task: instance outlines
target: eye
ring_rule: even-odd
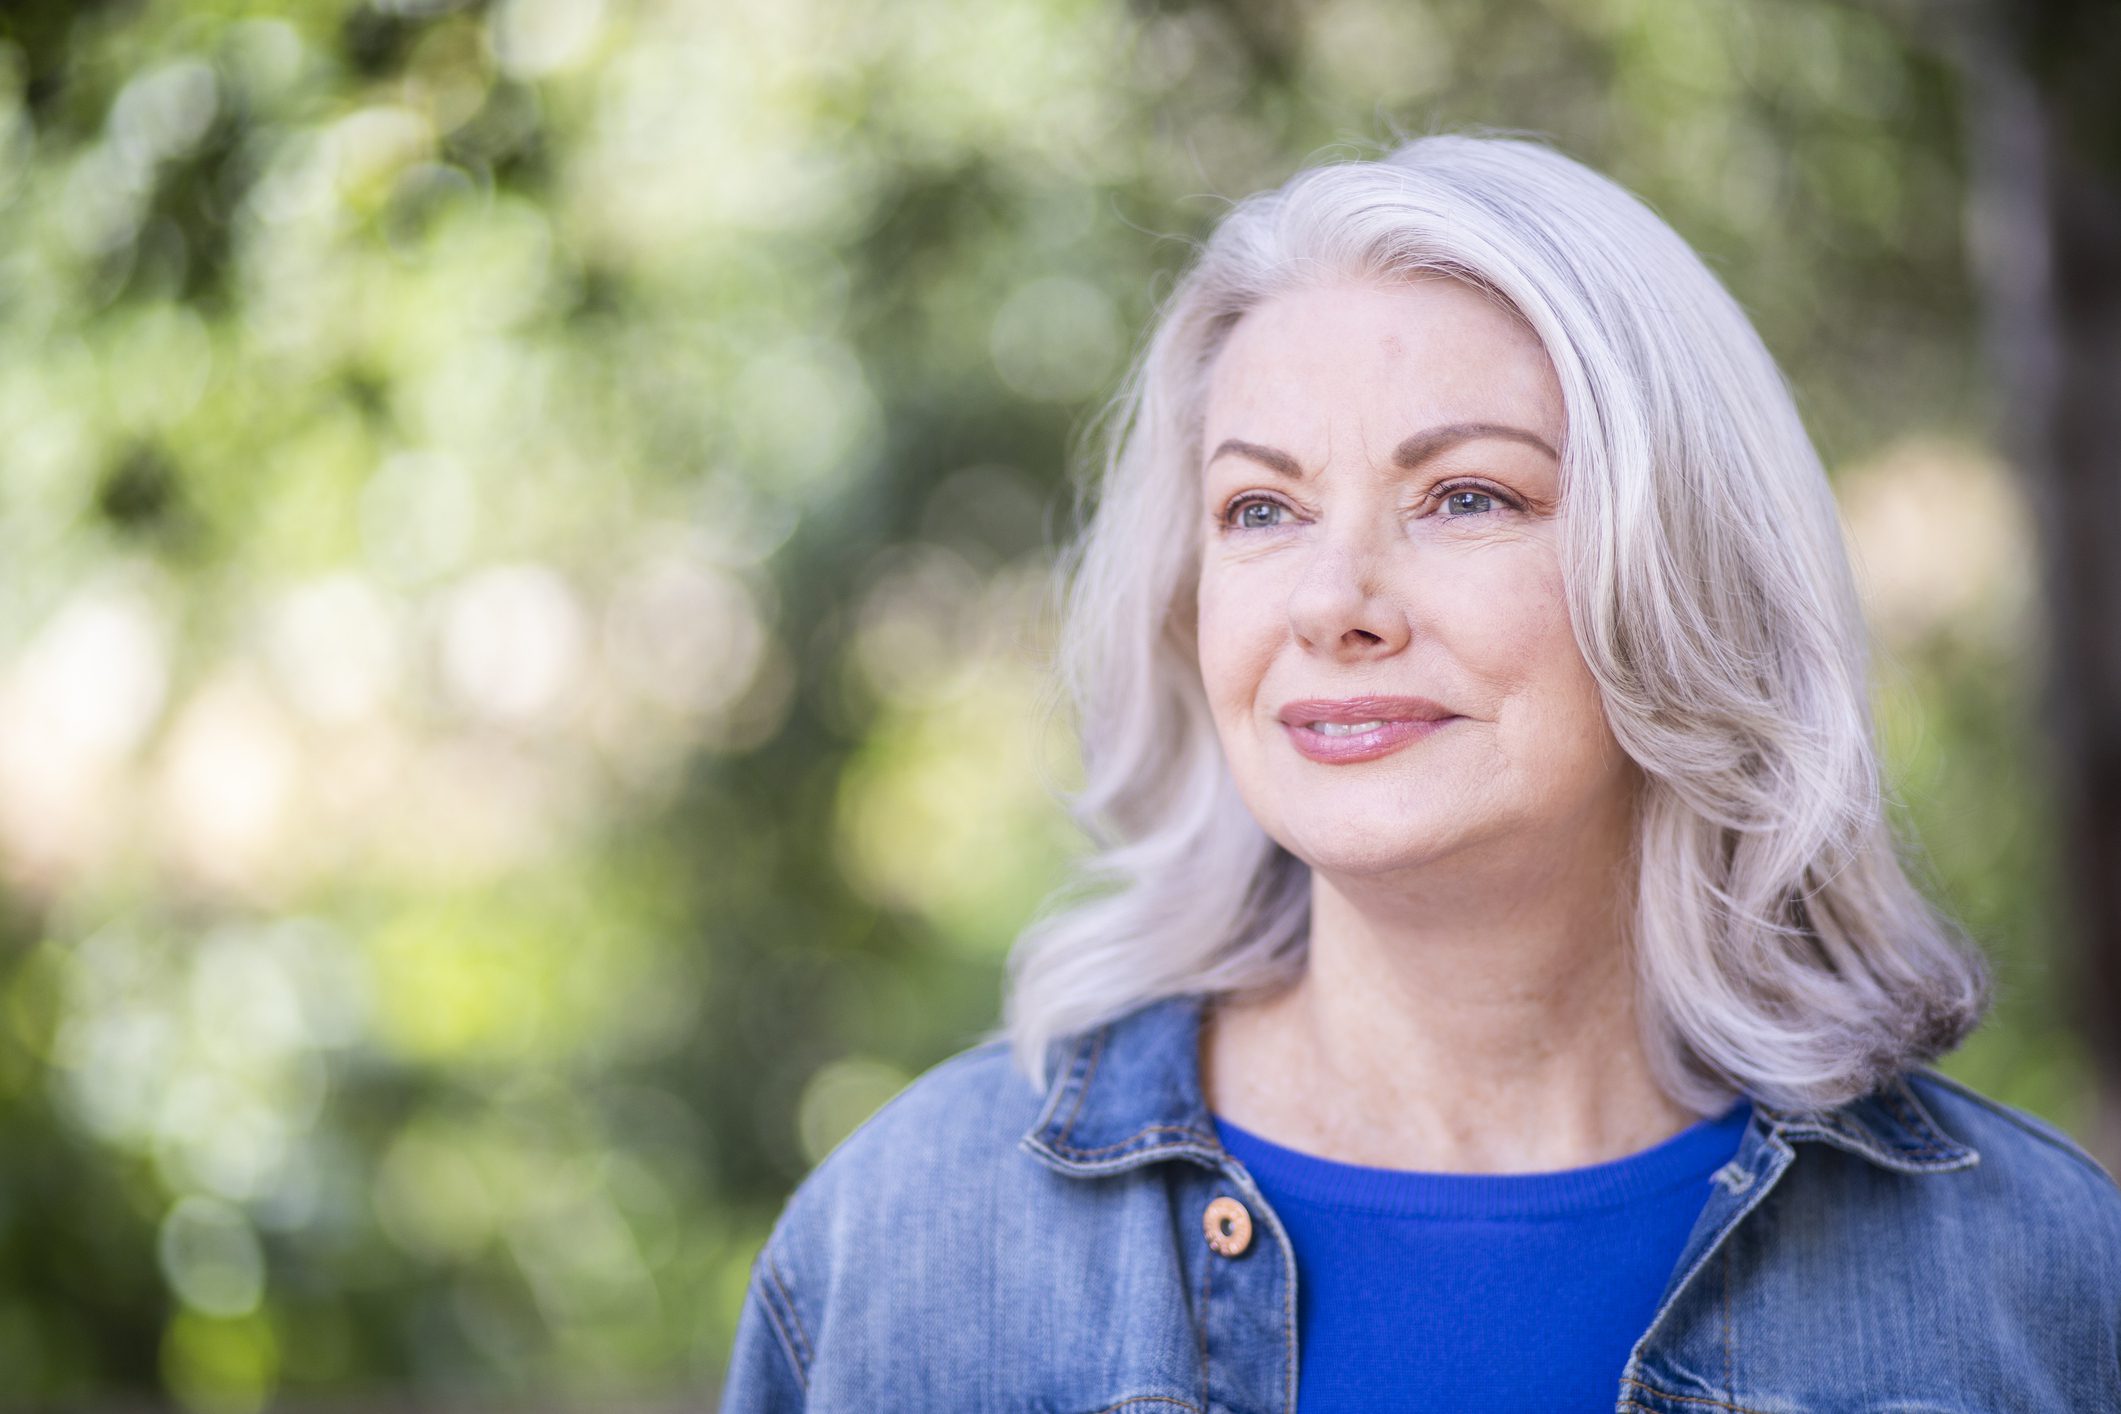
[[[1261,497],[1253,496],[1240,498],[1225,508],[1224,523],[1240,529],[1260,529],[1271,528],[1280,522],[1274,518],[1286,508],[1278,503]]]
[[[1460,482],[1439,487],[1426,494],[1443,503],[1443,513],[1446,518],[1459,519],[1476,518],[1490,514],[1500,509],[1520,510],[1520,504],[1504,493],[1476,483]]]

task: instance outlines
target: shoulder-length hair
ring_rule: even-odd
[[[1885,809],[1868,695],[1868,640],[1829,484],[1779,369],[1738,305],[1677,233],[1621,186],[1542,146],[1518,139],[1445,135],[1411,140],[1380,159],[1314,167],[1228,211],[1170,294],[1108,415],[1099,475],[1086,484],[1057,582],[1065,595],[1054,704],[1075,709],[1084,783],[1063,800],[1094,846],[1013,945],[1002,1025],[1021,1071],[1043,1087],[1052,1042],[1166,995],[1265,993],[1294,980],[1306,960],[1310,870],[1265,834],[1235,792],[1203,693],[1194,634],[1200,547],[1194,518],[1205,386],[1213,360],[1245,311],[1289,289],[1332,279],[1461,278],[1505,302],[1541,339],[1565,399],[1561,549],[1572,628],[1618,742],[1643,771],[1631,945],[1644,1041],[1657,1082],[1678,1104],[1708,1114],[1743,1092],[1782,1110],[1834,1106],[1956,1046],[1986,1014],[1992,986],[1984,958],[1909,882]]]

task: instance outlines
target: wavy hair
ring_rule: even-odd
[[[1958,1045],[1989,1009],[1992,979],[1980,951],[1911,884],[1885,809],[1868,694],[1868,640],[1829,484],[1779,369],[1738,305],[1681,237],[1616,183],[1539,144],[1515,138],[1447,135],[1410,140],[1380,158],[1313,167],[1230,208],[1174,287],[1113,403],[1056,580],[1063,611],[1052,706],[1074,709],[1083,785],[1062,798],[1093,846],[1013,944],[1001,1027],[1032,1083],[1047,1083],[1053,1042],[1167,995],[1271,992],[1305,966],[1310,869],[1265,834],[1237,795],[1204,697],[1194,636],[1199,549],[1191,520],[1207,376],[1232,327],[1253,307],[1289,289],[1337,278],[1458,277],[1504,300],[1541,339],[1564,395],[1562,562],[1572,626],[1617,740],[1646,776],[1634,853],[1639,869],[1630,933],[1644,1042],[1656,1081],[1677,1104],[1711,1114],[1741,1091],[1780,1110],[1830,1108]]]

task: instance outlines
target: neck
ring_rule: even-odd
[[[1203,1080],[1211,1107],[1238,1125],[1294,1148],[1347,1162],[1441,1172],[1528,1172],[1603,1163],[1656,1144],[1698,1119],[1663,1096],[1651,1076],[1638,1031],[1627,915],[1633,892],[1622,855],[1582,844],[1626,834],[1574,831],[1575,849],[1561,850],[1549,841],[1483,867],[1453,860],[1415,878],[1346,878],[1314,872],[1309,961],[1296,983],[1270,999],[1211,1007],[1203,1036]]]

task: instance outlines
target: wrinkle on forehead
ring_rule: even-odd
[[[1201,466],[1211,439],[1228,430],[1242,439],[1282,448],[1309,464],[1333,459],[1331,439],[1337,430],[1344,449],[1369,456],[1386,452],[1424,425],[1488,422],[1526,427],[1560,449],[1568,421],[1555,368],[1543,342],[1514,306],[1486,286],[1442,276],[1390,282],[1325,282],[1278,293],[1250,311],[1231,329],[1206,374],[1191,443],[1195,466]],[[1395,310],[1389,296],[1420,292],[1423,296]],[[1351,432],[1365,445],[1347,448]],[[1337,290],[1354,298],[1343,304]]]

